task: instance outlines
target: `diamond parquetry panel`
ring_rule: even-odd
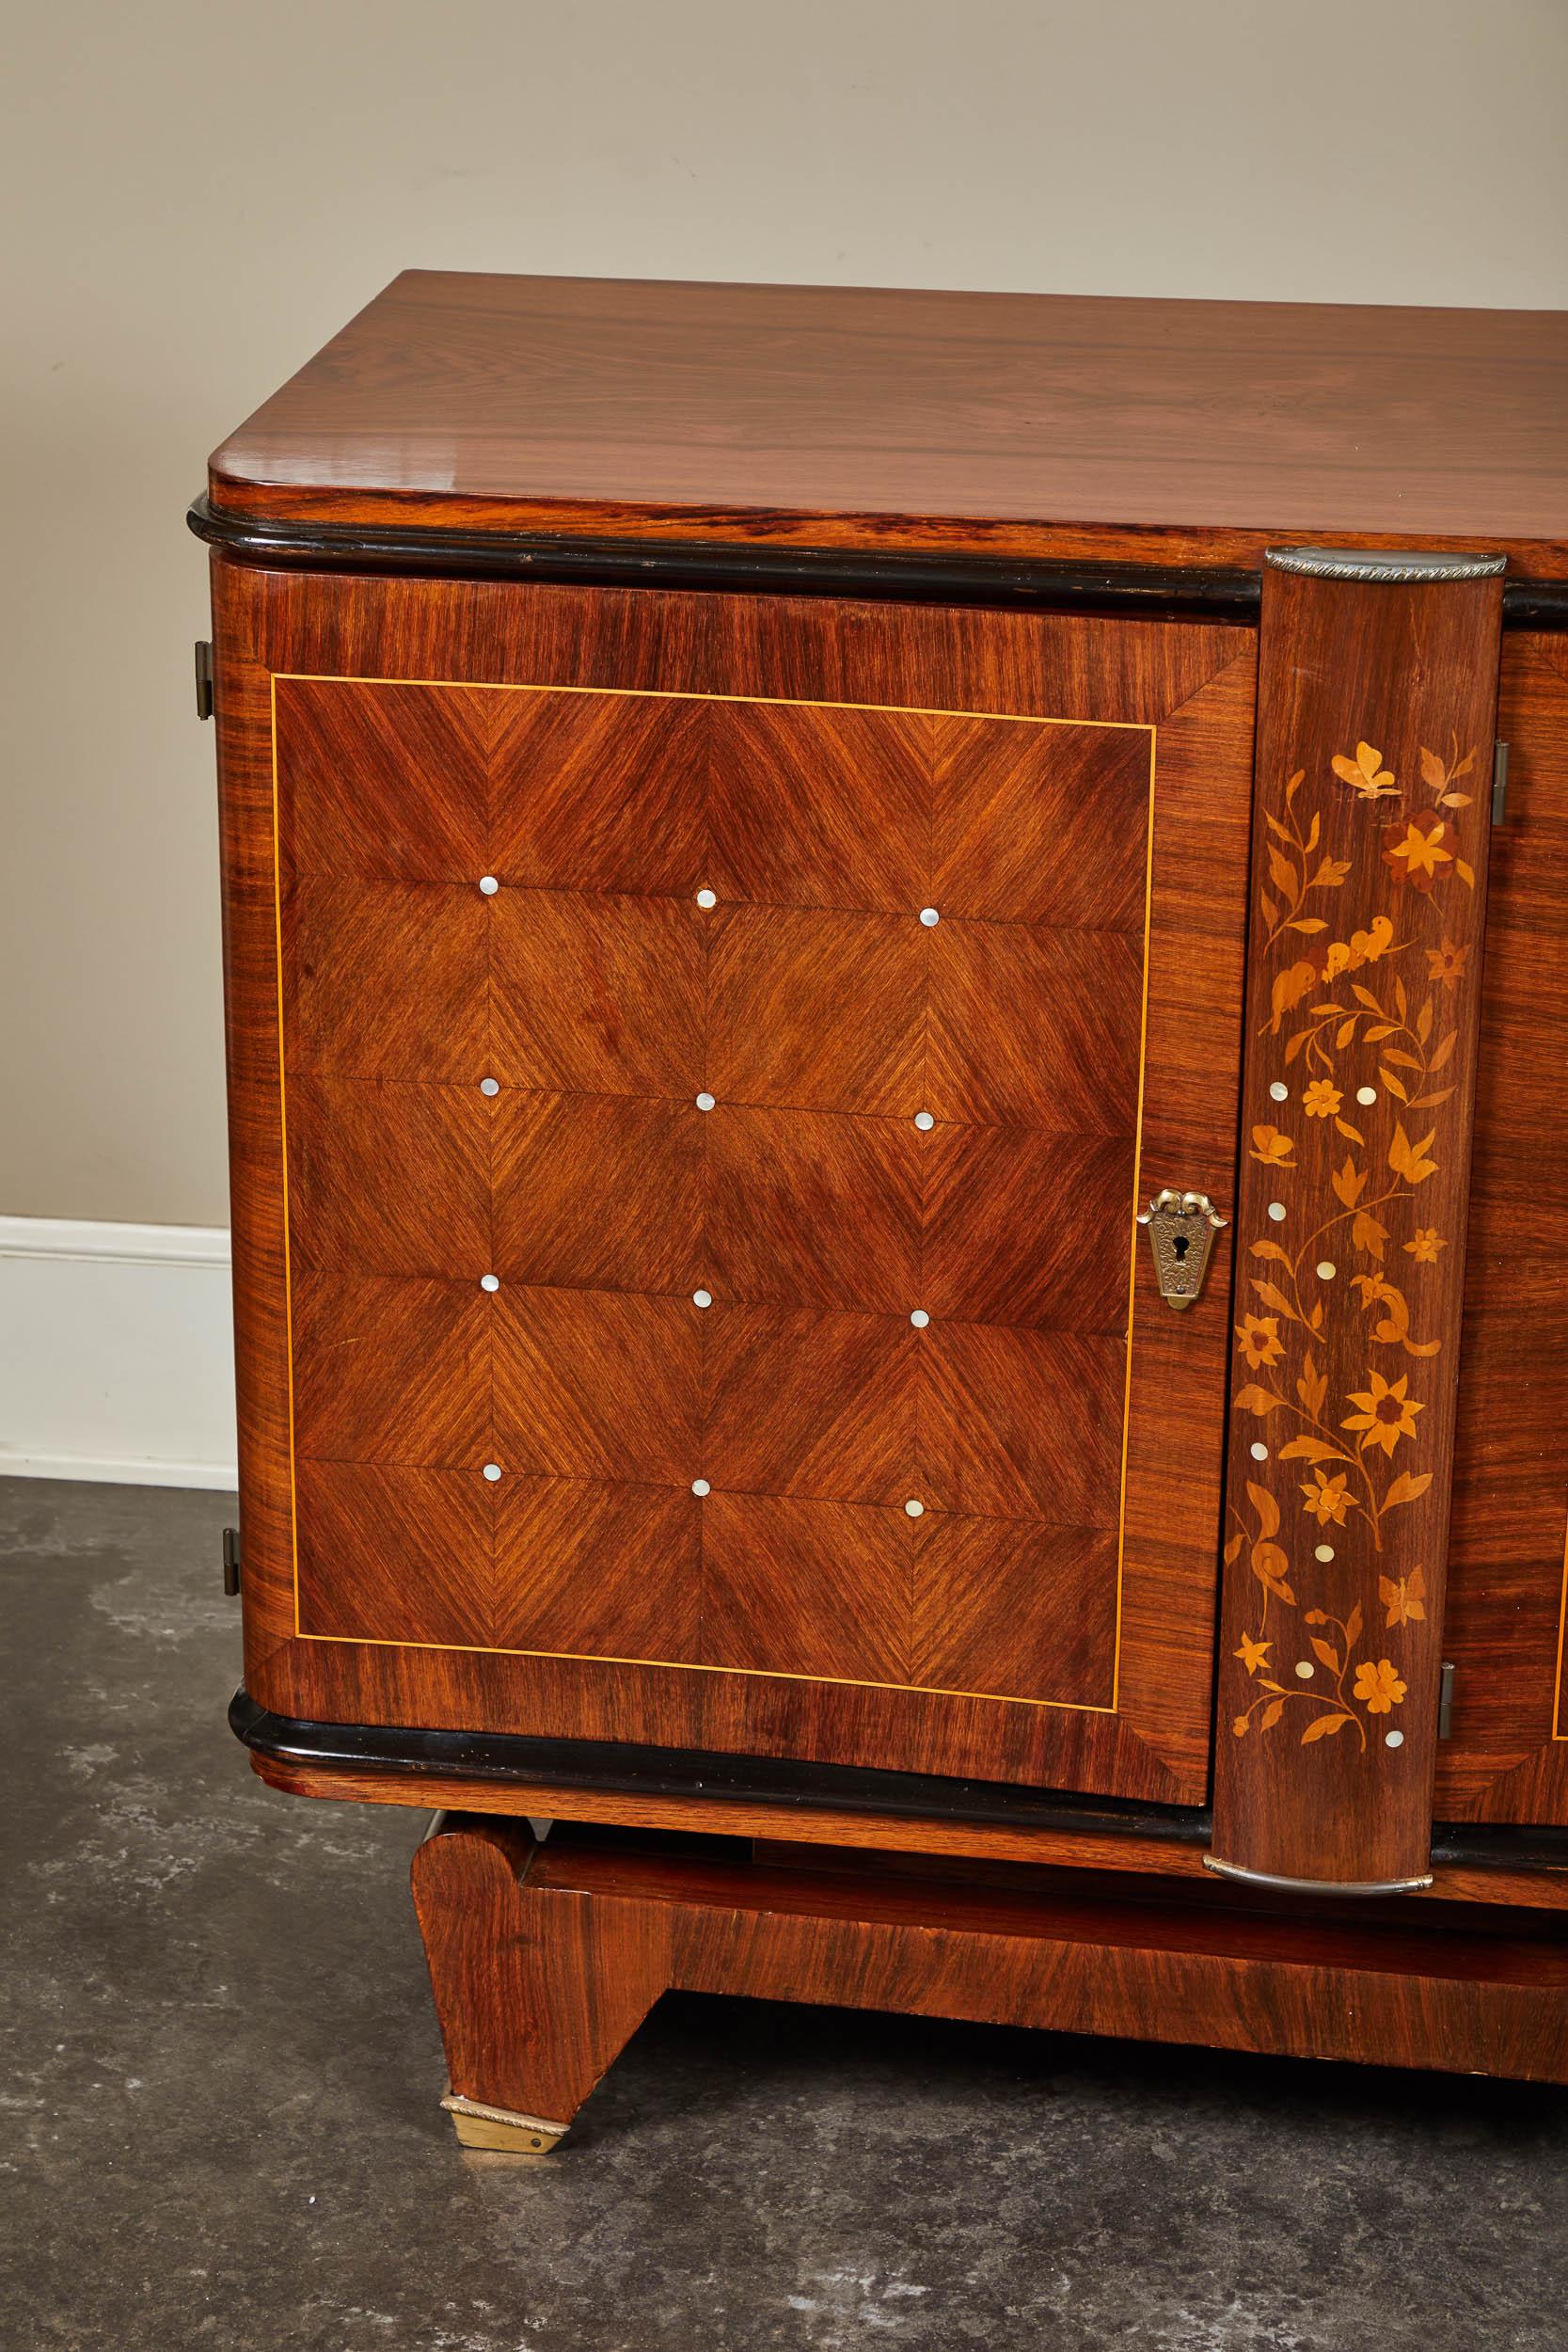
[[[275,683],[280,1028],[286,1122],[298,1627],[305,1637],[602,1658],[1104,1708],[1114,1689],[1151,798],[1148,728],[629,692],[280,678]]]

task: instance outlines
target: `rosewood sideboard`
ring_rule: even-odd
[[[222,834],[238,1370],[245,1681],[231,1718],[263,1778],[285,1791],[436,1809],[413,1870],[461,2137],[480,2146],[550,2147],[652,2002],[670,1985],[1568,2082],[1568,437],[1565,316],[594,281],[408,272],[216,452],[192,526],[211,545],[214,622],[198,689],[216,722]]]

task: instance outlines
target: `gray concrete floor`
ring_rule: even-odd
[[[1568,2093],[691,1997],[661,2003],[553,2158],[464,2156],[436,2106],[444,2073],[405,1885],[419,1816],[282,1798],[259,1785],[223,1723],[239,1661],[237,1609],[218,1588],[224,1496],[0,1481],[0,1563],[6,1649],[5,1993],[0,2092],[0,2343],[7,2352],[832,2352],[859,2346],[1116,2352],[1559,2352],[1568,2336]]]

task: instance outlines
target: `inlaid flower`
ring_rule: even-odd
[[[1249,1677],[1254,1675],[1262,1667],[1267,1666],[1270,1645],[1267,1641],[1256,1641],[1249,1635],[1243,1633],[1241,1645],[1232,1654],[1242,1661]]]
[[[1348,1509],[1358,1506],[1355,1498],[1348,1493],[1348,1474],[1331,1475],[1319,1467],[1312,1470],[1310,1479],[1301,1486],[1305,1510],[1316,1518],[1321,1526],[1328,1524],[1344,1525]]]
[[[1333,772],[1365,800],[1373,800],[1393,794],[1398,788],[1394,775],[1383,767],[1383,754],[1363,740],[1357,743],[1354,759],[1343,755],[1335,755],[1331,762]]]
[[[1344,1429],[1360,1433],[1358,1442],[1362,1451],[1373,1445],[1380,1447],[1391,1457],[1399,1438],[1416,1436],[1415,1417],[1425,1406],[1407,1396],[1408,1375],[1403,1375],[1391,1385],[1374,1369],[1369,1368],[1370,1390],[1363,1392],[1349,1392],[1348,1400],[1358,1409],[1340,1423]]]
[[[1237,1339],[1249,1369],[1257,1370],[1275,1364],[1282,1359],[1284,1352],[1277,1318],[1272,1315],[1261,1317],[1248,1313],[1234,1327]]]
[[[1340,1110],[1343,1099],[1340,1090],[1327,1078],[1318,1078],[1309,1082],[1305,1090],[1302,1105],[1307,1116],[1323,1119],[1337,1116]]]
[[[1271,1124],[1260,1124],[1253,1127],[1251,1157],[1265,1166],[1292,1166],[1293,1139]]]
[[[1402,1627],[1415,1620],[1424,1620],[1426,1613],[1424,1606],[1425,1592],[1424,1570],[1418,1565],[1406,1578],[1393,1579],[1379,1577],[1379,1595],[1386,1609],[1386,1626],[1389,1629]]]
[[[1418,1263],[1435,1263],[1440,1252],[1448,1244],[1435,1229],[1417,1229],[1411,1239],[1402,1246],[1405,1252],[1413,1257]]]
[[[1382,1658],[1375,1662],[1364,1661],[1357,1666],[1353,1696],[1364,1704],[1370,1714],[1386,1714],[1404,1700],[1408,1686],[1400,1677],[1392,1661]]]
[[[1445,932],[1438,948],[1427,948],[1426,953],[1430,978],[1442,984],[1450,993],[1454,992],[1467,965],[1469,954],[1468,946],[1456,945]]]
[[[1430,892],[1440,867],[1452,862],[1453,852],[1443,844],[1449,828],[1442,819],[1426,817],[1402,820],[1403,831],[1398,821],[1386,831],[1384,857],[1395,875],[1420,892]]]

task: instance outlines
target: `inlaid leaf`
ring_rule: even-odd
[[[1319,1715],[1309,1724],[1302,1735],[1302,1744],[1309,1744],[1324,1737],[1338,1733],[1353,1718],[1347,1713]]]
[[[1268,867],[1271,879],[1279,891],[1293,898],[1298,885],[1298,875],[1278,849],[1270,845],[1267,855]]]
[[[1278,924],[1279,917],[1279,910],[1275,901],[1266,893],[1259,893],[1259,905],[1265,919],[1272,929]]]
[[[1271,1702],[1260,1717],[1260,1730],[1267,1730],[1273,1727],[1281,1718],[1286,1704],[1285,1699],[1281,1697]]]
[[[1345,1207],[1354,1209],[1367,1182],[1366,1172],[1357,1169],[1353,1160],[1348,1156],[1342,1168],[1332,1174],[1331,1180],[1333,1191]]]
[[[1292,919],[1286,927],[1300,933],[1316,933],[1326,930],[1329,926],[1321,918],[1312,917]]]
[[[1388,1164],[1393,1172],[1414,1186],[1436,1173],[1436,1163],[1425,1156],[1435,1137],[1435,1128],[1418,1142],[1412,1143],[1401,1122],[1397,1121],[1388,1154]]]
[[[1317,1463],[1331,1460],[1346,1460],[1350,1458],[1343,1451],[1317,1438],[1302,1435],[1291,1439],[1279,1449],[1280,1460],[1299,1458]]]
[[[1448,773],[1445,764],[1439,756],[1429,749],[1423,747],[1419,753],[1420,771],[1423,782],[1434,793],[1442,791],[1448,781]]]
[[[1455,1028],[1448,1031],[1435,1049],[1428,1065],[1429,1074],[1434,1074],[1446,1066],[1455,1048],[1459,1031]]]
[[[1338,1653],[1330,1644],[1319,1637],[1313,1636],[1310,1642],[1310,1647],[1320,1661],[1338,1674],[1340,1669],[1340,1661]]]
[[[1467,887],[1474,889],[1476,878],[1472,866],[1463,859],[1455,859],[1455,871]]]
[[[1410,1098],[1406,1087],[1393,1073],[1391,1069],[1379,1064],[1379,1075],[1386,1089],[1399,1100],[1408,1105]]]
[[[1353,1606],[1345,1624],[1345,1631],[1347,1646],[1347,1657],[1354,1650],[1361,1633],[1364,1620],[1359,1601]]]
[[[1273,1311],[1291,1321],[1299,1320],[1292,1305],[1274,1283],[1252,1277],[1250,1285],[1261,1302]]]
[[[1357,1211],[1352,1225],[1352,1244],[1381,1263],[1388,1236],[1386,1228],[1368,1211]]]
[[[1249,1254],[1257,1258],[1274,1261],[1289,1264],[1291,1261],[1289,1254],[1282,1247],[1268,1240],[1259,1240],[1250,1245]]]
[[[1260,1539],[1268,1538],[1276,1533],[1280,1525],[1280,1507],[1271,1491],[1248,1480],[1246,1490],[1259,1521],[1259,1534]]]
[[[1236,1392],[1232,1402],[1239,1408],[1261,1416],[1267,1414],[1280,1401],[1257,1384],[1247,1384]]]
[[[1433,1483],[1433,1472],[1417,1473],[1404,1472],[1394,1480],[1384,1498],[1382,1507],[1385,1511],[1395,1506],[1414,1502],[1426,1492]]]
[[[1309,1350],[1304,1355],[1302,1371],[1297,1382],[1297,1395],[1309,1416],[1314,1419],[1321,1418],[1327,1393],[1327,1375],[1319,1372]]]

